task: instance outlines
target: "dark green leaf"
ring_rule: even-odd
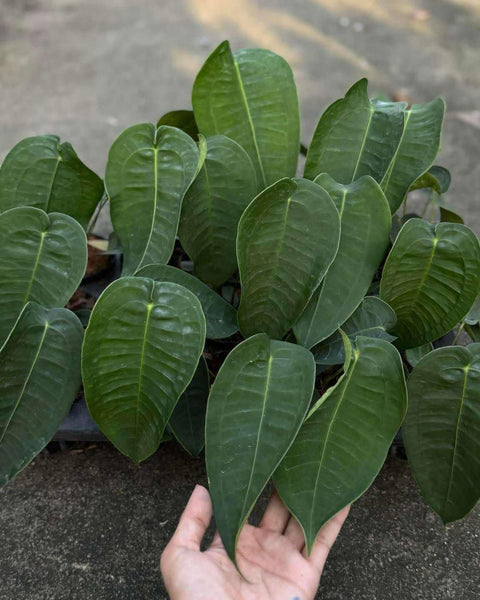
[[[147,265],[138,271],[137,275],[143,277],[147,277],[159,282],[168,281],[182,285],[193,293],[198,299],[202,306],[206,321],[206,337],[210,339],[220,339],[228,337],[232,335],[238,330],[236,310],[220,296],[210,288],[195,277],[177,268],[166,265]]]
[[[207,156],[202,168],[185,195],[182,207],[179,231],[179,237],[183,247],[194,263],[194,273],[205,282],[217,287],[226,281],[237,268],[235,241],[236,237],[238,222],[244,210],[256,194],[257,185],[254,167],[248,155],[239,144],[223,136],[215,136],[207,139]]]
[[[340,220],[338,212],[328,193],[313,182],[303,179],[291,179],[285,178],[268,188],[254,199],[240,219],[237,240],[237,253],[242,289],[238,318],[240,328],[245,337],[262,331],[274,338],[281,338],[299,318],[307,303],[336,255],[340,234]]]
[[[464,222],[462,217],[456,212],[444,203],[439,205],[440,217],[441,222],[446,222],[463,224]]]
[[[430,168],[439,150],[443,120],[445,109],[445,104],[443,98],[437,98],[427,104],[415,105],[405,111],[404,130],[399,144],[387,170],[381,182],[381,186],[390,204],[392,214],[396,212],[402,203],[412,183],[426,171]]]
[[[389,342],[394,341],[396,338],[387,332],[394,327],[396,322],[396,317],[394,312],[389,305],[378,298],[367,295],[348,320],[341,326],[342,330],[352,343],[360,336],[383,339]],[[328,338],[313,348],[312,349],[316,363],[322,365],[331,365],[342,364],[345,360],[344,346],[340,332],[341,331],[337,331]]]
[[[466,316],[463,318],[464,322],[470,325],[475,325],[480,323],[480,294],[474,302]]]
[[[480,325],[470,325],[466,324],[465,329],[472,340],[472,341],[476,342],[480,342]]]
[[[259,191],[283,177],[295,175],[300,144],[300,128],[297,92],[290,67],[281,57],[269,51],[261,49],[245,49],[232,54],[229,43],[224,41],[209,57],[198,74],[193,87],[192,100],[195,118],[201,133],[208,137],[218,134],[223,134],[240,144],[249,155],[256,169]]]
[[[32,300],[48,308],[64,306],[78,286],[85,271],[87,259],[87,245],[85,233],[80,225],[72,217],[58,213],[52,213],[48,215],[42,210],[31,207],[17,207],[0,214],[0,345],[5,339],[27,301]]]
[[[302,527],[305,536],[307,552],[310,552],[318,532],[323,525],[341,509],[361,496],[371,484],[382,466],[391,443],[403,419],[407,404],[406,390],[402,362],[396,349],[385,340],[359,337],[354,348],[352,361],[346,363],[344,376],[315,405],[300,430],[295,441],[274,475],[274,483],[283,501]]]
[[[433,165],[428,172],[433,175],[440,185],[440,193],[446,193],[450,187],[451,179],[451,175],[448,169],[444,167],[437,165]]]
[[[379,183],[385,173],[394,154],[402,134],[403,128],[405,103],[394,103],[375,100],[370,101],[367,94],[367,79],[361,79],[349,89],[344,98],[338,100],[328,107],[321,117],[308,150],[305,168],[305,177],[312,179],[322,173],[327,173],[341,184],[349,184],[364,175],[370,175]]]
[[[210,386],[208,369],[205,361],[202,357],[199,362],[195,373],[192,380],[186,389],[180,397],[169,420],[168,425],[177,440],[185,449],[189,453],[193,456],[198,457],[203,448],[205,441],[205,423],[207,404]]]
[[[85,335],[82,360],[82,369],[86,401],[90,412],[102,431],[121,452],[138,463],[147,458],[158,448],[166,425],[178,399],[192,379],[202,351],[205,337],[205,321],[199,301],[188,289],[171,282],[155,282],[148,278],[128,277],[113,282],[104,292],[95,305]]]
[[[168,112],[161,117],[157,123],[157,128],[163,125],[174,127],[182,130],[195,140],[198,138],[198,129],[193,112],[190,110],[174,110],[169,112]]]
[[[16,476],[49,442],[69,410],[80,385],[80,355],[83,333],[80,323],[73,313],[63,308],[47,309],[30,301],[25,307],[8,338],[0,351],[0,488]]]
[[[470,511],[480,497],[480,344],[472,344],[465,348],[457,346],[437,349],[426,356],[418,363],[409,377],[408,386],[410,403],[403,429],[403,436],[409,462],[414,476],[426,501],[440,516],[445,523],[462,518]]]
[[[337,254],[324,279],[322,284],[314,293],[302,315],[293,328],[298,342],[310,348],[328,337],[335,331],[350,317],[365,295],[389,245],[389,236],[392,225],[389,205],[379,185],[370,177],[366,176],[349,185],[337,184],[328,174],[322,174],[314,180],[329,193],[339,212],[341,224],[340,242]]]
[[[9,152],[0,169],[0,212],[19,206],[32,206],[43,210],[48,213],[57,212],[73,216],[85,229],[105,189],[102,180],[92,171],[82,163],[69,143],[59,144],[59,137],[51,135],[26,138],[20,142]]]
[[[235,549],[238,535],[255,502],[293,441],[308,408],[314,388],[315,367],[312,355],[305,348],[285,342],[271,341],[263,333],[250,338],[239,345],[232,351],[221,368],[212,387],[208,403],[206,429],[206,462],[216,522],[225,547],[231,559],[235,561]]]
[[[433,343],[429,343],[422,346],[411,348],[406,350],[405,355],[408,362],[412,367],[415,367],[421,359],[433,350]]]
[[[433,174],[429,170],[421,175],[421,176],[412,183],[409,189],[409,192],[414,190],[421,189],[429,188],[440,194],[442,191],[440,183]]]
[[[106,172],[105,182],[110,201],[112,223],[117,234],[124,252],[124,275],[134,274],[141,266],[154,263],[166,264],[172,253],[179,221],[182,199],[196,173],[199,156],[197,147],[191,138],[181,130],[166,126],[156,127],[148,123],[131,126],[119,136],[110,149]]]
[[[417,347],[433,341],[448,332],[465,316],[478,294],[480,285],[480,247],[477,239],[471,230],[461,224],[441,223],[435,226],[422,219],[411,219],[402,228],[384,266],[379,294],[394,310],[397,316],[397,323],[391,333],[399,337],[399,344],[404,348]]]

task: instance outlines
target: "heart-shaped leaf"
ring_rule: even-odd
[[[402,422],[407,404],[406,389],[401,358],[396,349],[385,340],[359,337],[354,347],[353,358],[345,367],[346,373],[332,390],[315,405],[299,431],[295,441],[274,475],[275,486],[283,501],[302,527],[305,536],[307,552],[310,552],[318,532],[323,525],[341,509],[361,496],[371,484],[382,466],[391,443]]]
[[[138,463],[146,459],[158,448],[166,425],[178,399],[192,378],[202,352],[205,336],[205,321],[199,301],[188,289],[171,282],[155,282],[148,278],[128,277],[113,282],[103,293],[93,309],[85,335],[82,358],[82,369],[86,401],[90,412],[102,431],[121,452]]]
[[[367,296],[347,321],[342,326],[342,330],[352,343],[360,336],[382,339],[388,342],[395,341],[395,337],[390,335],[388,331],[393,328],[396,322],[396,316],[390,306],[375,296]],[[320,365],[333,365],[342,364],[345,360],[344,344],[339,330],[312,349],[316,363]]]
[[[0,352],[0,488],[16,476],[49,442],[69,410],[80,385],[80,352],[83,335],[82,326],[73,313],[63,308],[47,309],[30,301],[24,309]]]
[[[204,446],[205,440],[205,424],[207,404],[210,389],[208,368],[205,359],[201,358],[199,362],[193,378],[188,386],[179,399],[169,420],[168,425],[177,440],[185,449],[190,454],[195,457],[198,457]]]
[[[229,43],[225,41],[209,56],[196,78],[192,94],[193,109],[200,132],[207,136],[222,134],[234,140],[246,150],[256,169],[259,191],[283,177],[295,175],[300,144],[300,128],[297,92],[291,69],[284,59],[269,51],[261,49],[245,49],[232,54]]]
[[[335,331],[350,317],[365,295],[389,245],[389,236],[392,224],[389,205],[379,185],[369,176],[364,177],[349,185],[338,184],[328,174],[322,174],[314,180],[328,192],[339,212],[341,224],[340,242],[337,254],[322,283],[316,290],[294,328],[295,335],[298,342],[309,348],[325,339]]]
[[[167,265],[147,265],[138,271],[137,275],[143,277],[147,277],[159,282],[169,281],[181,285],[191,291],[197,297],[201,304],[206,321],[206,337],[210,339],[220,339],[229,337],[234,334],[238,330],[236,309],[210,288],[195,277],[177,268]]]
[[[315,367],[312,355],[305,348],[289,343],[269,340],[266,335],[260,334],[250,338],[239,345],[231,352],[222,366],[212,387],[208,403],[206,426],[206,462],[217,527],[230,558],[235,561],[235,551],[238,535],[254,504],[294,439],[307,411],[314,390]]]
[[[32,206],[43,210],[48,213],[57,212],[70,215],[86,228],[91,217],[103,194],[104,186],[100,178],[80,161],[72,146],[66,142],[60,144],[58,136],[44,135],[24,139],[9,152],[0,169],[0,212],[19,206]]]
[[[238,222],[244,210],[256,194],[257,186],[255,170],[250,158],[240,145],[226,137],[218,135],[207,139],[207,153],[205,162],[195,180],[188,190],[183,200],[179,231],[179,236],[182,246],[194,262],[194,273],[205,282],[217,287],[223,283],[233,274],[237,267],[235,242]]]
[[[421,359],[412,372],[408,381],[409,407],[402,431],[410,467],[426,501],[440,516],[445,523],[462,518],[471,510],[480,497],[480,343],[462,347],[449,347],[437,349]]]
[[[174,110],[164,114],[157,122],[157,128],[163,125],[174,127],[182,130],[195,140],[197,140],[199,134],[193,111],[189,110]]]
[[[430,168],[439,150],[443,120],[445,109],[445,101],[441,98],[437,98],[427,104],[415,104],[405,111],[405,117],[403,133],[399,144],[387,170],[381,182],[381,186],[389,202],[392,214],[396,212],[402,203],[404,198],[413,182],[426,171]]]
[[[129,276],[145,265],[155,263],[166,264],[171,256],[177,232],[182,200],[197,171],[199,152],[194,142],[184,131],[168,126],[161,126],[157,130],[153,124],[145,123],[128,128],[119,136],[110,149],[106,170],[105,183],[110,202],[112,223],[121,243],[124,253],[123,273]]]
[[[25,304],[31,300],[43,305],[47,308],[60,307],[66,304],[79,284],[85,271],[87,259],[87,246],[85,233],[80,225],[71,217],[60,213],[51,213],[47,215],[44,211],[31,207],[17,207],[0,214],[0,345],[5,339]]]
[[[380,182],[388,167],[402,135],[404,118],[405,103],[395,103],[376,100],[369,100],[367,92],[367,79],[361,79],[349,89],[345,97],[336,101],[325,111],[321,117],[308,150],[305,168],[305,178],[312,179],[322,173],[327,173],[341,184],[348,184],[365,175],[369,175]]]
[[[384,267],[380,288],[380,295],[394,310],[397,316],[397,323],[391,333],[399,337],[399,344],[404,348],[417,347],[433,341],[448,332],[468,311],[477,296],[480,285],[480,249],[478,240],[472,231],[460,224],[442,223],[435,226],[422,219],[411,219],[403,226],[388,257]]]
[[[265,190],[252,201],[240,219],[237,238],[237,254],[242,286],[242,293],[238,316],[239,327],[246,337],[263,331],[273,338],[281,338],[295,323],[335,257],[338,247],[340,235],[340,220],[338,212],[328,193],[315,183],[304,179],[291,179],[285,178]]]

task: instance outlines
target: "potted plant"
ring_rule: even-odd
[[[63,308],[84,275],[87,243],[84,230],[104,190],[71,149],[49,135],[22,141],[10,152],[0,170],[0,309],[2,317],[0,361],[0,485],[12,479],[49,441],[75,398],[81,379],[89,411],[103,433],[121,452],[139,464],[156,451],[167,430],[194,456],[204,449],[217,526],[233,561],[237,537],[259,495],[271,478],[286,505],[301,524],[309,550],[321,525],[368,488],[383,464],[390,444],[402,424],[408,459],[426,501],[447,522],[463,517],[480,497],[480,360],[479,327],[480,249],[478,239],[443,198],[451,180],[447,169],[433,165],[440,145],[444,106],[442,98],[418,105],[369,99],[364,78],[322,114],[307,152],[303,176],[296,177],[300,143],[300,121],[295,83],[288,63],[270,51],[251,48],[234,53],[225,41],[208,58],[193,84],[192,110],[170,111],[155,124],[137,124],[124,131],[110,148],[105,178],[112,223],[123,257],[122,275],[105,288],[89,315],[82,312],[86,333],[75,315]],[[457,327],[470,335],[473,344],[433,349],[432,344]],[[424,198],[424,213],[406,212],[412,193]],[[51,145],[54,159],[43,155],[45,145]]]

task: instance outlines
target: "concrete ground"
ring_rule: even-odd
[[[192,79],[206,56],[222,39],[230,39],[234,48],[263,45],[287,57],[295,72],[303,115],[303,139],[307,143],[320,112],[364,74],[371,80],[371,91],[383,91],[414,101],[424,101],[442,93],[449,105],[439,163],[451,169],[454,181],[447,198],[466,216],[466,221],[480,234],[479,188],[480,90],[480,0],[204,0],[0,0],[0,159],[17,140],[29,135],[54,132],[72,143],[83,160],[102,175],[109,146],[126,125],[154,120],[170,109],[188,107]],[[173,444],[167,444],[143,466],[137,469],[106,444],[83,452],[60,452],[40,457],[0,494],[0,600],[148,599],[165,597],[157,567],[159,556],[196,481],[206,481],[201,461],[193,461]],[[391,457],[373,488],[356,504],[328,564],[319,599],[476,600],[480,581],[480,511],[446,530],[423,503],[404,462]]]
[[[136,468],[105,442],[87,450],[75,450],[40,456],[14,482],[0,493],[0,596],[1,600],[140,600],[166,598],[158,567],[160,554],[172,533],[182,509],[196,482],[207,483],[202,460],[191,460],[174,442],[168,442],[142,466]],[[480,510],[476,510],[464,521],[446,529],[422,501],[405,461],[391,456],[375,484],[355,505],[328,562],[318,597],[323,600],[477,600],[480,580]]]

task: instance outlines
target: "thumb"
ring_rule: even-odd
[[[209,493],[204,486],[196,485],[181,517],[175,533],[169,545],[179,547],[185,547],[192,550],[200,550],[200,545],[206,530],[210,523],[212,515],[212,505]]]

